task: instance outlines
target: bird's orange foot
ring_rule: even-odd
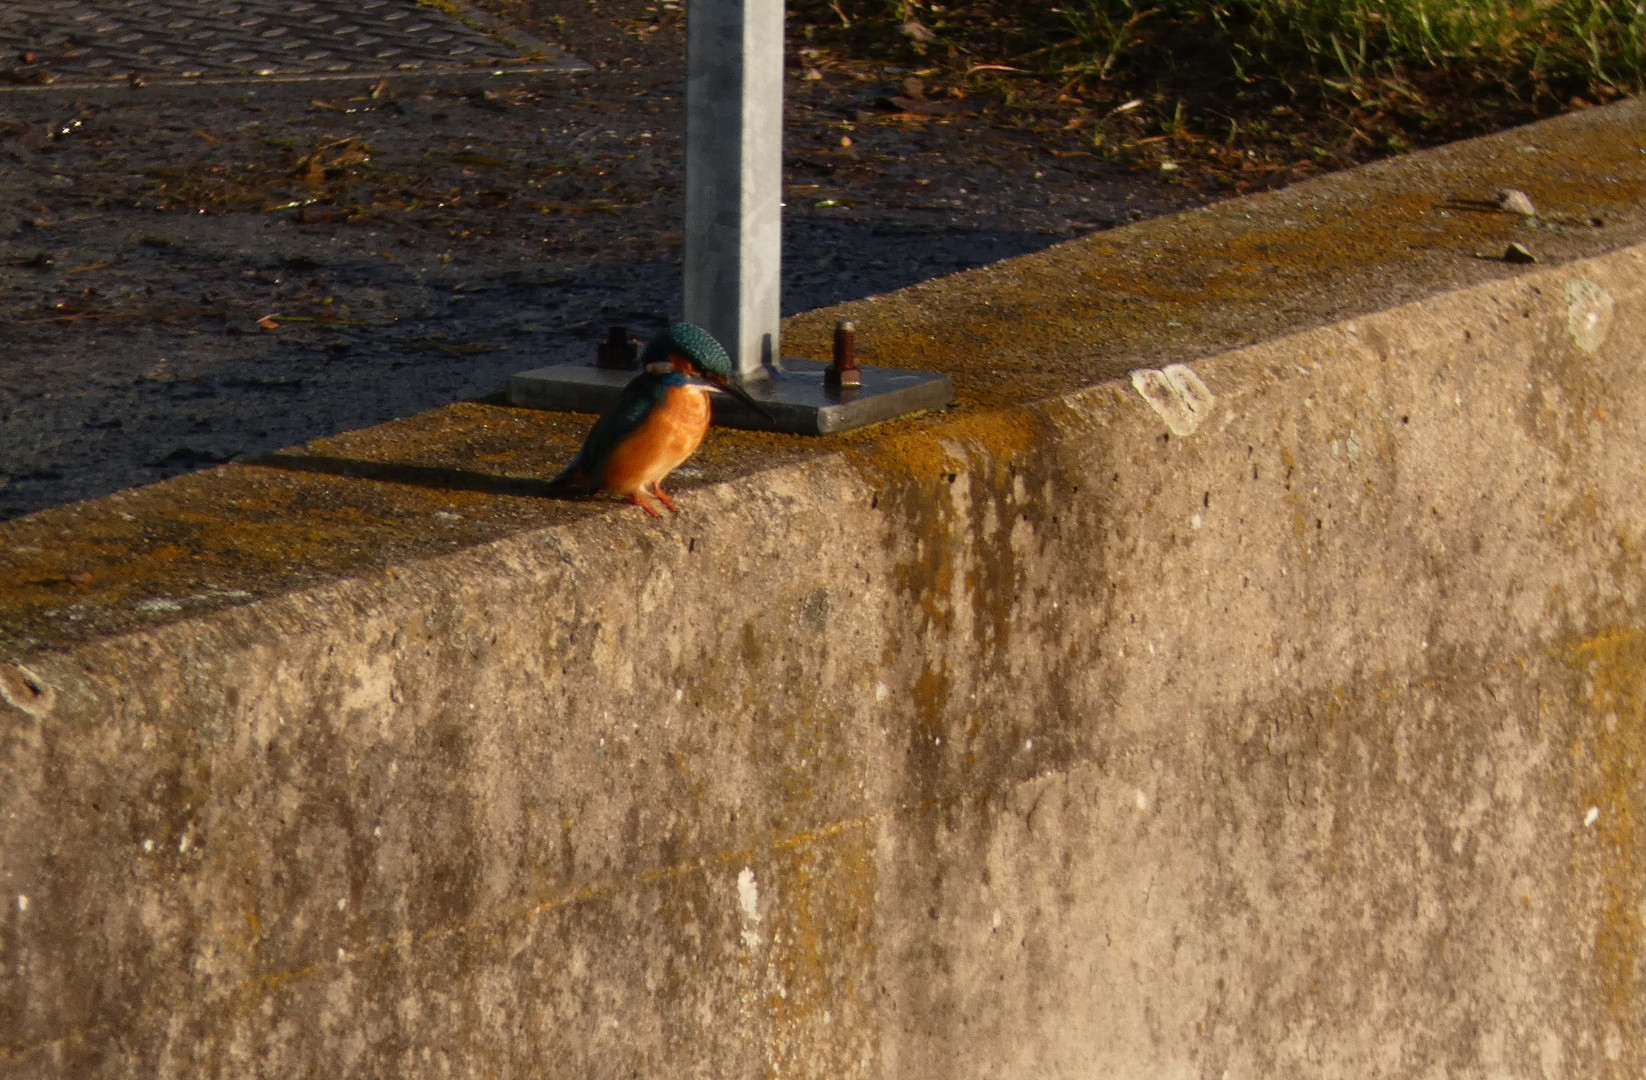
[[[668,495],[662,490],[660,484],[654,484],[652,490],[655,495],[672,514],[678,514],[679,510]]]
[[[659,518],[662,516],[637,492],[628,496],[626,501],[640,507],[647,513],[654,518]]]

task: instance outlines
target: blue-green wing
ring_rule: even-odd
[[[587,474],[590,491],[599,491],[602,486],[604,468],[612,452],[624,439],[641,425],[652,410],[665,399],[671,381],[684,382],[679,376],[672,373],[665,375],[643,372],[626,385],[615,404],[596,421],[575,458],[551,484],[560,484],[579,472]]]

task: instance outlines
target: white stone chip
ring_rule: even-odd
[[[1535,216],[1537,212],[1529,196],[1519,189],[1505,188],[1496,192],[1495,199],[1499,207],[1508,212],[1527,217]]]

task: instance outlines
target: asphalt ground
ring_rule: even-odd
[[[17,516],[500,390],[510,373],[591,354],[612,323],[642,335],[678,315],[682,161],[680,32],[665,3],[637,22],[639,3],[582,9],[563,43],[594,67],[583,74],[391,73],[382,78],[228,79],[211,84],[75,86],[13,83],[0,92],[0,519]],[[922,101],[902,69],[816,72],[796,53],[787,89],[784,312],[793,313],[876,293],[1038,249],[1073,236],[1200,203],[1206,196],[1057,146],[965,102]],[[545,37],[558,27],[543,0],[528,29]]]

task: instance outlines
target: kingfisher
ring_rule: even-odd
[[[587,495],[605,492],[620,495],[653,517],[662,517],[652,502],[653,497],[673,514],[679,511],[660,483],[697,449],[711,424],[711,394],[716,388],[730,392],[761,413],[771,415],[733,380],[730,357],[712,335],[694,324],[676,322],[649,343],[642,356],[644,370],[626,385],[615,404],[597,420],[572,462],[550,483],[551,491]]]

